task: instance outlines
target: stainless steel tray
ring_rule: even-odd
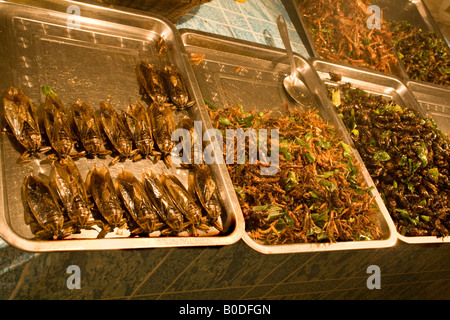
[[[447,46],[447,49],[450,50],[448,43],[433,18],[424,1],[422,0],[398,0],[394,1],[384,0],[372,0],[373,4],[378,5],[383,11],[383,19],[395,21],[406,21],[412,25],[421,29],[435,32],[444,42]],[[415,83],[419,84],[428,84],[437,88],[447,88],[444,86],[410,79],[402,63],[402,78],[408,82],[409,87]],[[450,93],[450,88],[447,87],[448,93]]]
[[[424,1],[422,0],[398,0],[394,1],[384,0],[372,0],[372,3],[379,6],[382,10],[383,14],[383,19],[386,20],[406,21],[412,25],[420,28],[424,30],[434,31],[446,43],[445,39],[438,26],[434,20]]]
[[[203,130],[211,127],[210,118],[203,108],[203,98],[194,76],[177,29],[163,18],[135,11],[123,12],[116,9],[90,5],[74,1],[54,0],[37,1],[33,0],[18,0],[13,2],[0,1],[0,68],[2,75],[0,82],[1,88],[6,89],[10,84],[22,87],[37,107],[44,100],[40,89],[44,84],[52,87],[68,107],[79,98],[90,104],[95,108],[99,108],[99,102],[110,96],[113,106],[119,109],[125,109],[128,103],[138,101],[140,97],[134,68],[141,58],[147,58],[156,64],[173,63],[178,66],[188,85],[191,97],[197,103],[187,114],[194,119],[203,121]],[[26,175],[30,173],[49,174],[49,166],[38,160],[25,164],[15,164],[22,151],[2,132],[0,150],[1,154],[0,187],[0,236],[11,245],[28,251],[95,250],[170,247],[228,245],[239,240],[244,230],[243,216],[225,166],[215,165],[211,166],[224,206],[224,213],[221,217],[225,233],[198,237],[182,236],[132,238],[109,233],[105,239],[98,239],[84,231],[74,239],[47,241],[34,239],[29,226],[25,223],[24,208],[21,197],[21,186]],[[149,159],[136,162],[127,160],[110,168],[113,178],[124,167],[141,179],[141,170],[150,168],[156,172],[166,171],[177,175],[186,185],[188,173],[173,166],[169,171],[160,161],[154,165]],[[109,164],[110,156],[106,160],[92,159],[81,159],[76,162],[84,178],[93,165]],[[158,57],[156,44],[163,35],[169,48],[165,60]],[[73,15],[66,13],[71,5],[79,6],[81,16],[79,28],[73,28]],[[179,118],[182,113],[176,113]]]
[[[372,0],[371,3],[377,5],[381,8],[384,20],[395,20],[400,21],[404,20],[408,21],[411,25],[419,27],[425,30],[433,31],[448,45],[423,0],[398,0],[394,1],[388,0]],[[298,6],[299,2],[298,0],[282,0],[283,3],[309,55],[315,58],[321,58],[317,51],[311,34],[310,33]],[[393,73],[393,75],[397,76],[404,80],[408,80],[409,77],[401,61],[399,61],[397,66]],[[421,81],[410,81],[412,82],[425,83]],[[432,85],[438,87],[444,87],[437,85]]]
[[[185,47],[189,54],[205,54],[204,60],[193,69],[205,98],[216,107],[221,108],[227,104],[234,105],[240,102],[246,110],[261,110],[268,109],[283,112],[284,103],[300,108],[287,94],[284,89],[282,83],[283,78],[290,73],[289,62],[285,51],[270,47],[226,37],[211,35],[196,31],[186,30],[180,30]],[[380,211],[378,218],[380,226],[385,236],[382,240],[364,241],[355,241],[321,244],[313,244],[305,243],[282,245],[264,245],[257,242],[244,233],[243,239],[250,247],[259,252],[267,254],[289,253],[323,251],[389,247],[395,244],[396,240],[395,227],[378,193],[374,190],[377,205]],[[318,109],[323,119],[334,125],[341,134],[344,141],[350,144],[351,140],[340,118],[331,110],[323,104],[326,92],[319,78],[306,59],[296,54],[297,66],[303,79],[315,98]],[[373,183],[365,167],[363,173],[368,185],[373,187]]]
[[[313,37],[310,32],[307,24],[299,7],[299,0],[281,0],[288,13],[290,18],[306,49],[310,57],[315,58],[321,58],[320,54],[319,54],[315,45]],[[407,77],[405,70],[401,63],[397,58],[397,63],[391,66],[392,74],[401,78]],[[367,70],[372,72],[372,69],[366,68],[362,68]]]
[[[336,85],[336,83],[330,80],[329,72],[333,72],[342,75],[341,83],[347,82],[351,83],[354,87],[364,90],[370,93],[387,97],[394,100],[402,107],[408,107],[416,111],[423,117],[431,116],[438,122],[439,118],[435,118],[435,114],[423,108],[425,104],[419,104],[412,93],[402,81],[393,76],[372,72],[359,68],[350,67],[340,64],[332,63],[316,58],[311,58],[310,63],[317,72],[324,84],[331,85]],[[407,243],[441,243],[445,242],[450,243],[450,237],[441,238],[429,236],[427,237],[407,237],[402,235],[395,231],[399,239]],[[435,103],[435,101],[448,101],[448,96],[441,98],[433,96],[434,92],[427,92],[422,101],[426,101],[426,103]],[[326,97],[328,108],[335,110],[334,104]],[[442,129],[448,131],[448,120]],[[446,113],[443,118],[447,118],[450,114]],[[442,118],[439,123],[442,123]]]
[[[448,135],[450,135],[450,90],[442,87],[422,82],[412,81],[408,81],[406,84],[421,106],[422,109],[434,118],[440,129]]]

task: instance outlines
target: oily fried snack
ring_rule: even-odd
[[[253,239],[266,244],[280,244],[329,242],[378,239],[382,237],[376,218],[377,210],[361,173],[361,169],[351,152],[350,147],[341,141],[338,134],[333,127],[324,122],[316,112],[287,111],[288,116],[280,116],[270,112],[244,112],[242,106],[224,108],[219,110],[210,106],[210,114],[214,127],[223,131],[227,129],[279,129],[279,171],[272,175],[261,175],[261,169],[267,164],[251,164],[247,161],[243,164],[229,164],[228,169],[246,221],[246,230]],[[260,137],[258,145],[266,145],[270,151],[273,144],[272,137],[263,142]],[[246,159],[250,150],[246,148]],[[235,156],[239,153],[235,147]]]
[[[367,14],[367,9],[370,5],[370,2],[366,0],[299,0],[299,8],[304,17],[313,38],[314,43],[321,58],[327,59],[332,62],[342,62],[361,67],[366,67],[371,69],[388,73],[393,73],[392,67],[398,63],[391,40],[392,36],[385,23],[381,23],[380,28],[367,28],[367,22],[372,14]]]
[[[450,141],[449,137],[439,130],[432,118],[423,118],[411,109],[397,105],[394,101],[353,88],[348,84],[343,84],[336,88],[329,88],[329,94],[345,123],[364,162],[392,217],[399,233],[406,236],[433,236],[442,237],[450,235],[450,188],[449,179]]]
[[[393,43],[409,77],[415,80],[424,81],[445,86],[450,86],[450,61],[448,49],[445,43],[435,32],[422,30],[422,29],[411,25],[405,21],[394,21],[389,24],[389,27],[395,35]]]

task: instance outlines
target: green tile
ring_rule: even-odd
[[[195,263],[190,265],[177,280],[168,290],[168,292],[202,289],[236,287],[252,286],[262,280],[265,276],[279,265],[287,257],[280,255],[263,255],[253,250],[242,241],[231,246],[217,247],[209,247],[199,256]]]
[[[167,291],[176,282],[179,277],[183,276],[186,269],[196,264],[199,256],[205,249],[203,248],[173,248],[160,264],[154,269],[147,269],[148,274],[144,281],[139,285],[133,294],[140,295],[146,294],[163,293]],[[191,285],[183,289],[186,290],[190,290]]]
[[[223,288],[225,289],[207,290],[198,290],[182,292],[176,292],[163,294],[158,297],[158,299],[169,300],[237,300],[242,294],[242,288]]]
[[[283,283],[277,286],[271,291],[267,293],[266,297],[289,294],[312,293],[316,293],[327,292],[335,288],[342,283],[345,279],[340,279],[336,280],[322,280],[301,282],[289,283]]]
[[[157,249],[153,250],[132,250],[52,253],[42,254],[36,259],[30,262],[22,275],[23,279],[21,284],[16,290],[15,299],[106,299],[115,297],[119,298],[131,295],[135,289],[145,278],[149,271],[153,269],[158,263],[168,253],[168,249]],[[67,272],[67,268],[72,265],[80,267],[80,277],[81,289],[68,289],[67,281],[71,274]]]
[[[240,299],[260,299],[266,296],[267,293],[271,291],[274,287],[275,285],[273,284],[269,284],[271,285],[259,285],[251,287],[240,296]]]
[[[296,254],[292,254],[286,255],[286,259],[275,268],[269,273],[267,275],[259,284],[275,284],[283,282],[287,279],[294,273],[301,268],[310,261],[318,254],[314,253],[298,253]]]

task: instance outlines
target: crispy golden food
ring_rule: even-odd
[[[437,126],[432,118],[424,118],[409,108],[399,106],[395,101],[354,88],[349,84],[343,84],[336,88],[329,88],[329,95],[343,119],[365,164],[393,219],[399,233],[406,236],[436,236],[441,237],[450,235],[450,178],[449,174],[450,152],[450,139]]]
[[[393,66],[398,63],[392,43],[392,35],[384,21],[381,22],[380,28],[367,28],[367,21],[371,15],[367,13],[367,8],[371,5],[369,0],[299,0],[299,8],[305,19],[308,27],[312,35],[314,43],[320,57],[335,62],[342,62],[361,67],[366,67],[371,69],[388,73],[392,73]]]
[[[376,220],[377,212],[370,190],[366,185],[360,167],[352,153],[351,148],[343,142],[334,128],[323,121],[317,112],[300,112],[287,110],[287,116],[280,116],[270,112],[244,112],[242,106],[210,110],[210,115],[214,126],[222,131],[234,128],[279,129],[279,171],[273,175],[261,175],[261,169],[264,165],[259,162],[255,164],[229,164],[228,169],[246,221],[246,230],[252,238],[266,244],[280,244],[329,242],[380,239],[382,235]],[[274,145],[271,138],[268,146]]]

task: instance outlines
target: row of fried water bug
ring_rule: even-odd
[[[30,175],[25,179],[23,190],[28,207],[42,229],[38,235],[51,235],[55,238],[65,237],[66,232],[77,232],[94,224],[103,225],[99,237],[103,237],[113,227],[121,226],[127,221],[121,217],[117,204],[102,192],[110,189],[109,195],[113,195],[110,181],[110,174],[106,167],[99,170],[95,168],[90,171],[87,181],[90,190],[95,204],[103,219],[92,222],[87,220],[88,206],[82,204],[88,202],[80,200],[84,194],[81,179],[68,178],[73,175],[78,176],[75,164],[69,164],[71,160],[82,156],[101,157],[111,154],[105,147],[95,113],[92,107],[81,101],[73,104],[71,111],[73,121],[71,126],[60,99],[49,87],[43,87],[46,98],[44,109],[44,121],[45,129],[51,145],[58,155],[53,157],[53,189],[58,190],[58,180],[62,191],[58,193],[68,219],[64,219],[57,209],[50,185],[38,177]],[[121,118],[108,101],[100,102],[100,118],[104,132],[119,155],[111,161],[110,166],[122,159],[131,158],[135,160],[152,155],[162,156],[166,165],[170,166],[170,153],[174,146],[171,135],[176,126],[172,112],[173,106],[180,110],[193,106],[178,70],[173,66],[160,70],[151,65],[142,62],[135,68],[143,98],[152,100],[148,114],[140,102],[129,106]],[[158,181],[159,186],[165,186],[164,193],[158,192],[157,184],[153,183],[153,194],[158,194],[153,199],[153,218],[159,217],[174,232],[178,232],[189,225],[193,227],[205,227],[205,219],[221,231],[219,220],[221,209],[214,180],[204,170],[197,167],[194,171],[191,192],[187,191],[176,177],[164,175],[156,180],[147,174],[145,181]],[[31,154],[50,151],[51,147],[42,147],[38,119],[32,103],[22,90],[11,87],[4,96],[5,118],[14,135],[26,150],[19,159],[20,162],[28,161]],[[142,232],[149,233],[162,226],[151,219],[149,213],[135,212],[136,206],[129,207],[131,200],[123,199],[134,224],[132,235]],[[120,176],[133,186],[133,190],[140,190],[138,181],[125,170]],[[62,183],[55,168],[66,171],[67,184]],[[202,218],[200,207],[194,200],[192,189],[195,193],[208,218]],[[84,152],[72,153],[77,139],[84,148]],[[187,226],[183,221],[180,211],[188,220]],[[154,142],[160,151],[153,150]],[[133,141],[138,149],[131,149]],[[199,177],[203,177],[202,184],[198,184]],[[66,194],[71,188],[74,193],[70,195]],[[47,207],[53,202],[52,210]],[[97,178],[92,183],[92,175]]]
[[[98,121],[94,109],[88,104],[80,100],[73,104],[68,115],[59,97],[51,88],[44,86],[43,91],[45,96],[44,113],[44,125],[51,147],[43,145],[37,114],[31,101],[21,89],[10,87],[3,97],[5,119],[17,140],[27,150],[19,157],[19,162],[30,161],[30,155],[42,152],[47,152],[53,148],[57,153],[56,157],[63,158],[70,156],[75,159],[82,156],[93,157],[105,157],[113,152],[107,149],[103,138],[105,134],[118,155],[111,161],[111,165],[128,158],[134,161],[148,157],[153,156],[157,159],[162,156],[166,164],[170,166],[170,155],[175,145],[171,140],[171,136],[176,127],[172,109],[182,110],[190,107],[195,103],[189,100],[189,95],[185,84],[178,69],[174,66],[167,66],[161,71],[152,65],[141,62],[136,68],[136,73],[143,99],[149,104],[148,113],[142,102],[137,101],[135,105],[130,103],[125,111],[120,114],[113,108],[109,100],[100,102],[100,116]],[[76,144],[82,146],[84,150],[80,152],[74,152]],[[159,151],[155,150],[155,144]]]
[[[88,173],[85,181],[73,160],[68,157],[53,161],[50,176],[38,176],[30,173],[24,180],[22,190],[26,206],[37,225],[37,229],[34,233],[38,239],[63,239],[75,233],[80,233],[82,229],[93,229],[93,225],[100,228],[97,238],[102,238],[115,229],[128,228],[132,236],[149,236],[156,231],[160,231],[160,235],[175,235],[189,228],[191,235],[199,235],[197,228],[207,230],[214,226],[219,232],[223,231],[220,219],[222,208],[215,183],[210,175],[208,166],[195,166],[189,173],[189,184],[187,189],[176,176],[164,173],[157,175],[152,170],[143,170],[141,181],[129,171],[124,169],[113,179],[107,166],[103,165],[100,169],[95,166]]]

